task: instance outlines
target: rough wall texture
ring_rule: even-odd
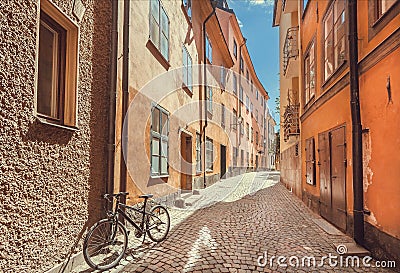
[[[12,0],[0,2],[0,203],[0,272],[41,272],[51,268],[81,248],[80,240],[85,231],[99,216],[102,207],[99,197],[105,184],[107,126],[109,49],[111,1],[107,0],[96,1],[82,0],[87,9],[81,22],[77,22],[80,27],[80,39],[78,87],[78,123],[79,131],[74,132],[39,123],[34,115],[35,80],[35,59],[38,51],[36,45],[38,30],[38,1],[27,1]],[[54,0],[58,7],[72,18],[73,0]]]
[[[299,147],[296,156],[296,145],[292,145],[292,146],[281,153],[281,180],[286,186],[289,189],[300,198],[302,197],[301,188],[301,160],[300,151]]]

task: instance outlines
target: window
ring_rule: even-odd
[[[244,63],[242,55],[240,58],[240,69],[243,73],[244,69]]]
[[[250,103],[250,112],[253,113],[253,103]]]
[[[183,5],[189,18],[190,19],[191,19],[192,13],[192,1],[190,0],[183,0]]]
[[[242,137],[244,134],[244,126],[241,122],[240,125],[239,124],[240,127]]]
[[[252,79],[251,82],[251,91],[253,94],[253,88],[254,88]]]
[[[237,44],[235,40],[233,42],[233,53],[235,58],[237,58]]]
[[[234,73],[233,75],[233,91],[236,96],[237,94],[237,77]]]
[[[152,112],[151,137],[151,170],[152,176],[168,175],[168,142],[169,120],[169,113],[158,105],[153,107]]]
[[[248,82],[249,80],[249,72],[250,71],[246,70],[246,78]]]
[[[213,109],[213,91],[212,87],[208,86],[207,89],[207,99],[206,97],[208,105],[207,110],[208,112],[212,113]]]
[[[260,91],[256,90],[256,100],[260,99],[259,98],[259,92]]]
[[[241,158],[241,166],[244,166],[244,151],[245,150],[241,149],[241,156],[240,154]]]
[[[253,142],[254,136],[253,128],[251,126],[250,129],[250,138],[251,142]]]
[[[233,147],[233,166],[237,166],[238,149],[235,147]]]
[[[316,170],[315,151],[315,143],[314,138],[308,138],[310,139],[306,139],[306,145],[305,149],[306,155],[306,183],[312,185],[316,185]]]
[[[206,36],[206,57],[211,64],[212,62],[212,46],[209,39],[207,35]]]
[[[46,122],[75,127],[76,125],[76,104],[77,65],[78,47],[78,27],[47,0],[42,0],[41,4],[39,33],[38,66],[38,78],[36,96],[36,109],[38,117],[43,118]]]
[[[315,95],[315,74],[314,53],[314,43],[312,43],[308,53],[306,53],[304,61],[304,77],[305,97],[305,104],[307,104],[311,98]]]
[[[237,119],[237,112],[234,108],[233,110],[233,120],[232,129],[235,130],[237,129],[237,122],[238,124]]]
[[[167,15],[164,9],[159,0],[150,0],[150,39],[155,46],[166,60],[169,61],[169,20]]]
[[[248,96],[246,94],[246,99],[245,106],[247,111],[249,111],[249,107],[250,101]]]
[[[258,122],[258,110],[256,109],[255,117],[257,122]]]
[[[346,22],[345,5],[346,1],[337,0],[333,2],[333,6],[327,14],[324,23],[324,31],[325,35],[324,46],[325,51],[324,60],[324,76],[325,82],[333,73],[345,60],[346,51],[345,20]]]
[[[249,165],[250,159],[249,152],[247,152],[247,165]]]
[[[256,145],[260,144],[259,143],[259,138],[258,131],[256,131],[255,138]]]
[[[263,106],[264,102],[264,98],[265,97],[261,96],[260,105]]]
[[[192,60],[190,55],[185,46],[183,46],[183,82],[186,87],[192,92]]]
[[[207,137],[206,140],[206,170],[208,171],[212,171],[213,169],[213,143],[212,139],[211,139]]]
[[[196,133],[196,172],[198,173],[202,171],[201,160],[201,135],[198,133]]]
[[[225,107],[223,103],[221,106],[221,126],[224,127],[225,127]]]
[[[250,128],[249,130],[250,126],[249,128],[249,123],[246,123],[246,133],[248,141],[250,138]]]
[[[242,102],[243,102],[243,88],[244,87],[240,86],[239,100]]]
[[[377,18],[380,18],[384,13],[390,9],[397,0],[376,0],[377,4],[376,5]]]

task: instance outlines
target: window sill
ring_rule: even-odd
[[[168,70],[171,65],[170,65],[169,61],[165,59],[165,58],[158,49],[149,38],[145,46],[148,48],[148,49],[161,65],[167,70]]]
[[[152,179],[163,178],[167,178],[170,176],[168,175],[152,175],[150,176]]]
[[[192,25],[191,18],[188,13],[186,8],[182,3],[181,8],[182,10],[189,26],[192,28]]]
[[[81,130],[78,127],[65,125],[57,124],[49,121],[44,118],[37,116],[36,115],[36,119],[37,119],[39,123],[55,127],[56,128],[57,128],[74,132]]]
[[[213,170],[206,170],[206,173],[213,173]]]
[[[187,94],[187,96],[188,94],[191,98],[193,95],[192,89],[191,91],[190,88],[184,83],[182,83],[182,88]]]

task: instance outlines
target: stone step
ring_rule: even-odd
[[[335,246],[337,253],[347,257],[348,256],[356,256],[360,257],[371,256],[371,253],[366,249],[354,242],[350,242],[352,243],[337,243],[333,245]]]

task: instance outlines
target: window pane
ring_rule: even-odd
[[[325,42],[325,80],[331,75],[334,69],[333,54],[333,37],[332,33],[330,33]]]
[[[237,94],[237,78],[235,74],[233,76],[233,90],[234,94]]]
[[[154,18],[158,25],[159,21],[159,0],[151,0],[151,5],[150,10],[151,8],[151,14]]]
[[[153,43],[156,47],[159,47],[159,26],[157,22],[156,22],[154,17],[152,16],[151,15],[150,22],[150,38]]]
[[[325,39],[326,39],[332,30],[333,26],[333,20],[332,9],[327,16],[327,18],[324,24]]]
[[[342,16],[343,11],[344,13],[345,3],[347,1],[341,0],[336,0],[334,6],[334,22],[337,22]]]
[[[163,33],[161,36],[161,43],[160,47],[161,45],[160,51],[163,56],[166,60],[169,60],[169,49],[168,40],[167,35],[166,37]]]
[[[152,119],[152,130],[156,132],[159,132],[160,130],[160,113],[159,109],[155,108],[153,108]]]
[[[153,175],[154,174],[159,174],[160,172],[159,160],[160,160],[159,156],[152,156],[152,163],[151,167]]]
[[[334,54],[335,60],[335,68],[336,68],[344,61],[345,57],[345,29],[344,24],[342,24],[338,22],[335,26],[335,35],[336,33],[335,40],[335,50]]]
[[[161,155],[165,157],[169,156],[168,155],[168,141],[166,140],[162,140],[161,145],[162,143],[161,147],[162,151],[161,149]]]
[[[167,158],[165,157],[161,157],[161,174],[167,174],[168,172],[168,167]]]
[[[55,118],[58,118],[58,52],[58,33],[52,29],[45,23],[41,21],[39,36],[39,70],[38,79],[37,102],[37,111],[42,114]]]
[[[168,115],[166,113],[162,112],[162,135],[166,136],[168,133],[169,128],[167,127],[169,126],[168,121]]]
[[[159,139],[155,138],[153,138],[152,141],[152,155],[158,155],[160,154],[159,147]]]
[[[169,34],[169,21],[167,16],[163,8],[162,7],[161,20],[161,29],[162,33],[167,37],[168,40]]]

